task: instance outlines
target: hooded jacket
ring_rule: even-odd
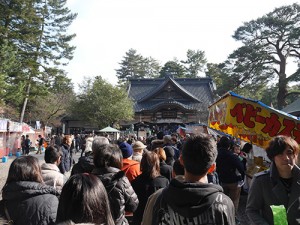
[[[140,225],[140,224],[142,220],[144,210],[148,199],[151,194],[160,189],[165,187],[169,184],[169,180],[163,176],[158,176],[154,178],[152,178],[147,174],[143,173],[137,177],[132,183],[132,186],[135,191],[137,195],[139,200],[139,204],[136,211],[134,212],[133,217],[133,224],[136,225]]]
[[[106,189],[109,198],[112,215],[116,225],[127,225],[129,224],[125,216],[125,211],[131,212],[135,211],[139,203],[137,196],[128,180],[123,171],[113,167],[106,168],[95,168],[91,173],[99,177]]]
[[[179,180],[173,179],[168,187],[163,190],[160,195],[151,195],[149,199],[146,207],[142,224],[145,225],[151,224],[160,225],[197,225],[205,224],[218,225],[220,224],[225,225],[235,225],[235,215],[234,206],[230,198],[223,193],[223,189],[219,185],[200,183],[194,183],[180,182]],[[152,214],[152,218],[147,222],[147,217],[150,216],[145,214]],[[158,198],[154,201],[151,199],[154,198]]]
[[[15,225],[44,225],[53,224],[56,219],[58,204],[58,198],[59,192],[52,187],[40,183],[28,181],[21,181],[19,182],[13,182],[4,187],[2,195],[3,199],[3,202],[5,202],[9,215],[14,222]]]
[[[80,173],[91,173],[94,168],[95,168],[93,160],[93,155],[92,153],[85,156],[80,157],[78,161],[79,162],[75,164],[72,169],[71,174],[72,175]]]

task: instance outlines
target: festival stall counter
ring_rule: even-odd
[[[209,117],[208,121],[209,127],[220,131],[242,140],[253,144],[260,148],[262,152],[267,146],[269,141],[274,137],[278,135],[284,135],[292,137],[300,144],[300,119],[284,112],[270,107],[259,101],[242,97],[231,91],[224,95],[217,101],[210,106],[209,107]],[[268,165],[266,158],[260,156],[254,155],[254,167],[253,171],[247,171],[250,176],[262,170],[267,169]],[[266,156],[265,153],[260,155]]]

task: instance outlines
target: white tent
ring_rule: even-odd
[[[97,132],[104,133],[109,133],[107,134],[111,133],[112,134],[114,139],[116,140],[120,137],[119,136],[120,131],[116,129],[109,126],[107,127],[102,129]]]
[[[101,132],[116,133],[120,132],[120,131],[116,129],[109,126],[105,128],[104,128],[98,131]]]

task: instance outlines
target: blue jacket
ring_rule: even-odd
[[[63,174],[69,171],[70,171],[72,163],[72,156],[70,151],[70,147],[64,144],[61,147],[62,153],[61,162],[59,166],[60,172]]]

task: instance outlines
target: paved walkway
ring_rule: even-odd
[[[240,199],[238,214],[238,218],[240,219],[241,225],[250,225],[249,219],[248,218],[245,213],[246,202],[247,200],[247,196],[243,195],[242,195]],[[8,174],[10,163],[17,157],[13,156],[11,157],[9,157],[8,162],[4,163],[0,162],[0,193],[5,183]],[[35,152],[31,152],[30,155],[32,155],[38,158],[41,164],[44,163],[44,155],[42,154],[35,154]],[[77,163],[79,156],[80,158],[80,153],[77,153],[74,158]],[[0,198],[1,200],[2,198],[2,194],[0,194]],[[69,175],[68,173],[67,176]]]

